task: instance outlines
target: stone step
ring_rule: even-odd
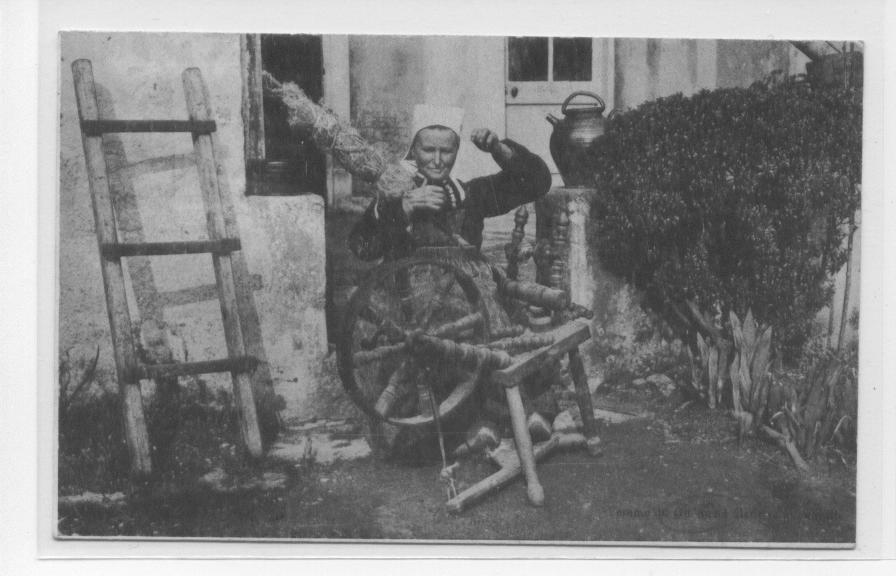
[[[371,453],[371,449],[363,433],[354,422],[347,420],[319,420],[298,424],[288,427],[268,452],[266,457],[298,465],[329,464],[342,460],[353,460],[368,457]]]

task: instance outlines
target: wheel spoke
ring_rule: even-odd
[[[435,302],[431,306],[427,306],[422,309],[424,313],[423,318],[414,324],[425,332],[429,326],[433,313],[444,304],[444,300],[453,288],[456,282],[456,277],[454,274],[450,274],[449,279],[445,286],[440,290]]]
[[[361,349],[367,351],[373,351],[377,346],[392,345],[397,345],[403,342],[406,337],[406,332],[403,330],[392,321],[387,319],[377,327],[374,333],[368,337],[361,336],[359,343]],[[380,339],[384,337],[386,342],[382,343]]]
[[[353,361],[356,366],[362,366],[374,362],[388,359],[405,351],[406,347],[405,343],[402,342],[397,344],[383,346],[379,346],[369,350],[363,350],[353,354]]]
[[[442,324],[426,333],[432,336],[443,338],[454,338],[463,333],[469,330],[481,327],[484,321],[482,314],[477,311],[447,323]]]
[[[385,418],[389,417],[397,402],[400,398],[407,395],[409,384],[412,383],[417,372],[416,366],[412,359],[406,358],[387,379],[387,385],[380,393],[375,403],[374,408],[379,415]]]
[[[389,295],[396,304],[393,309],[398,313],[401,320],[400,325],[403,326],[407,325],[413,317],[413,299],[412,280],[410,276],[410,271],[406,269],[398,269],[391,278],[391,288],[389,291]]]
[[[373,313],[368,316],[371,318],[379,318],[380,322],[370,322],[378,327],[388,321],[400,327],[405,326],[405,321],[401,314],[401,303],[394,291],[387,288],[372,295],[368,300],[367,309]]]
[[[359,318],[369,323],[374,325],[378,328],[382,325],[385,319],[369,302],[367,306],[360,310],[359,314]]]

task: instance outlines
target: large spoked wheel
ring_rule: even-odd
[[[434,422],[434,405],[440,418],[449,417],[476,389],[484,368],[482,364],[457,362],[443,355],[428,353],[414,344],[422,339],[461,346],[483,344],[488,341],[488,316],[479,291],[471,277],[452,264],[424,258],[409,258],[385,264],[374,270],[351,298],[345,315],[337,350],[340,375],[345,389],[356,404],[371,417],[406,427],[428,426]]]

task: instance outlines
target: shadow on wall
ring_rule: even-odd
[[[110,133],[103,136],[103,149],[118,238],[122,243],[136,243],[207,238],[206,215],[191,142],[187,134],[122,134]],[[123,260],[131,321],[141,362],[151,364],[210,359],[227,355],[219,302],[210,258],[204,254],[160,257],[134,256]],[[177,378],[159,379],[146,390],[151,394],[158,393],[161,402],[174,401],[179,389]],[[95,84],[100,117],[110,119],[118,118],[110,91],[101,84]],[[243,278],[250,278],[244,256],[239,251],[231,256],[234,269],[241,268]],[[132,163],[129,157],[129,149],[139,158],[159,148],[174,151],[170,155],[152,156]],[[226,174],[219,168],[218,183],[223,199],[231,194]],[[243,310],[255,317],[254,322],[245,323],[244,330],[257,330],[258,321],[253,300]],[[202,378],[229,388],[229,377],[209,374]],[[271,383],[269,366],[266,361],[260,366],[261,382]],[[224,202],[224,218],[234,222],[236,218],[231,202]],[[107,331],[101,345],[111,350],[112,343]],[[259,358],[266,358],[262,349],[246,351]],[[75,285],[81,283],[79,279],[69,277],[62,281]],[[237,297],[252,298],[250,287]],[[67,337],[64,332],[60,337],[62,346]],[[60,323],[66,324],[65,309]],[[270,391],[261,388],[256,394]]]

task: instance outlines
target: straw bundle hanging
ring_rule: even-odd
[[[336,161],[354,176],[375,183],[377,193],[389,197],[399,196],[414,187],[413,178],[404,168],[395,163],[387,163],[380,152],[366,141],[356,129],[329,110],[312,101],[299,86],[291,82],[281,83],[268,72],[263,72],[263,84],[266,93],[280,99],[288,110],[288,122],[292,128],[312,125],[312,138],[316,146],[322,151],[331,153]]]

